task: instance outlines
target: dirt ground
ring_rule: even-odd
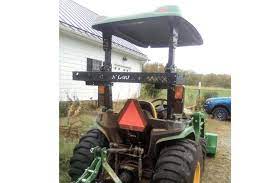
[[[205,166],[205,170],[203,176],[202,183],[230,183],[231,181],[231,122],[222,122],[211,119],[209,119],[207,123],[207,131],[210,132],[217,133],[218,135],[218,140],[217,153],[215,157],[209,157],[206,159]]]

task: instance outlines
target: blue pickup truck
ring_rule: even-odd
[[[229,120],[227,119],[231,118],[231,97],[217,97],[215,98],[210,98],[205,101],[204,105],[204,109],[208,114],[212,114],[215,119],[222,121]]]

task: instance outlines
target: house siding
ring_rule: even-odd
[[[76,36],[71,33],[60,31],[59,42],[59,63],[60,71],[59,75],[60,87],[60,100],[64,101],[68,100],[68,96],[71,98],[76,98],[80,100],[97,100],[97,86],[87,86],[84,81],[76,81],[72,80],[72,71],[86,71],[87,63],[87,58],[89,58],[104,61],[104,52],[101,45],[92,42],[84,39],[80,39]],[[143,62],[127,54],[112,50],[112,65],[118,67],[125,68],[132,72],[141,72]],[[138,97],[140,93],[141,84],[129,83],[114,83],[113,90],[113,100],[119,100]],[[122,61],[123,56],[127,56],[127,61]]]

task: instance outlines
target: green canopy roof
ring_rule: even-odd
[[[131,42],[141,47],[169,47],[169,36],[170,24],[172,23],[177,26],[178,34],[178,46],[183,46],[200,45],[204,43],[199,33],[196,28],[181,16],[181,12],[177,6],[165,6],[160,8],[155,11],[148,13],[139,14],[130,16],[113,18],[103,17],[99,17],[93,25],[92,27],[97,30],[104,32],[108,32],[114,35]]]

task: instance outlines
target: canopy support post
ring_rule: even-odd
[[[178,33],[174,25],[171,22],[170,26],[169,39],[169,53],[168,62],[165,68],[165,72],[168,73],[175,73],[175,67],[174,63],[175,57],[175,50],[177,46],[178,37]],[[172,119],[172,115],[174,111],[174,107],[175,91],[175,85],[170,83],[169,83],[167,87],[168,88],[167,93],[167,119]]]
[[[112,68],[111,59],[112,39],[112,35],[111,34],[107,32],[103,32],[103,49],[105,52],[105,60],[100,70],[103,71],[111,72]],[[112,83],[110,82],[105,82],[104,85],[104,91],[103,95],[101,94],[99,94],[98,98],[99,104],[104,106],[105,108],[105,110],[110,109],[112,109]]]

